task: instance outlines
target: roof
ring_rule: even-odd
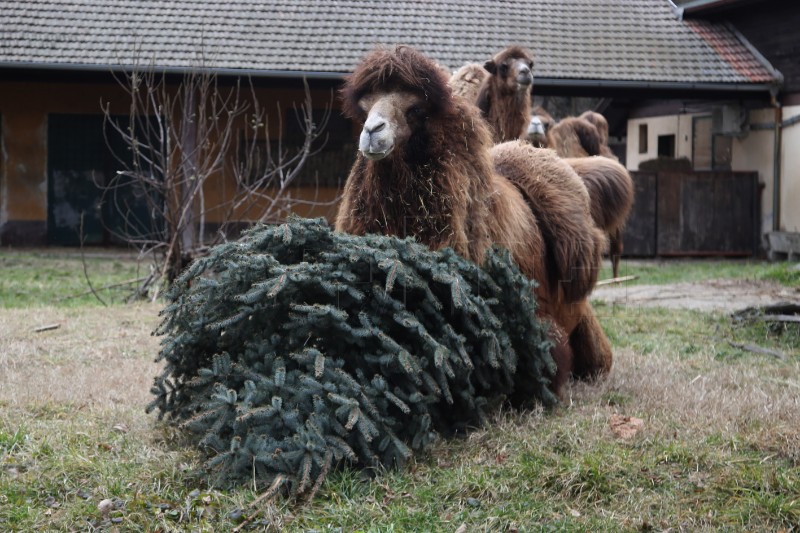
[[[336,77],[351,71],[360,58],[376,44],[409,44],[451,69],[472,61],[483,61],[511,43],[530,47],[536,58],[534,73],[538,79],[600,83],[753,85],[773,82],[780,76],[731,29],[719,23],[680,20],[670,0],[395,0],[391,2],[368,0],[170,0],[0,0],[0,67],[105,69],[152,61],[158,68],[184,70],[201,64],[226,71],[266,75]]]

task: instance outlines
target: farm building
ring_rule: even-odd
[[[212,71],[226,85],[245,78],[266,111],[282,109],[284,119],[269,121],[269,136],[291,147],[303,142],[291,117],[293,105],[303,103],[306,79],[317,116],[334,107],[326,127],[327,141],[305,167],[291,194],[318,200],[299,214],[332,218],[336,211],[335,200],[354,156],[356,128],[338,112],[336,93],[341,81],[366,52],[378,44],[411,44],[450,71],[468,62],[482,61],[511,43],[523,45],[535,53],[534,98],[568,97],[573,102],[586,101],[608,118],[618,151],[630,170],[659,155],[690,158],[692,174],[669,188],[677,204],[658,205],[670,196],[656,193],[670,178],[644,173],[638,186],[644,196],[630,225],[630,252],[645,255],[669,253],[758,253],[765,235],[774,231],[799,232],[797,153],[792,117],[800,113],[800,88],[788,50],[797,50],[795,33],[764,29],[789,27],[800,18],[800,9],[787,0],[760,1],[756,16],[748,16],[752,1],[691,1],[680,7],[667,0],[616,0],[601,3],[578,0],[379,2],[363,0],[324,2],[307,0],[262,2],[183,0],[160,2],[30,0],[24,3],[0,0],[3,17],[0,28],[0,245],[77,244],[81,225],[87,243],[108,244],[116,213],[103,203],[96,183],[111,179],[119,164],[104,134],[103,103],[123,121],[131,99],[116,80],[134,65],[149,65],[173,84],[198,67]],[[702,239],[681,226],[672,229],[657,217],[674,207],[693,214],[711,212],[696,191],[714,195],[714,209],[723,215],[703,226]],[[224,196],[226,177],[221,170],[217,185],[210,183],[204,199],[211,204]],[[714,237],[736,217],[742,221],[733,241]],[[712,186],[696,181],[714,173]],[[727,195],[725,180],[738,184]],[[208,225],[221,223],[212,212]],[[682,217],[678,224],[691,224],[692,217]]]

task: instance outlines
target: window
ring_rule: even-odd
[[[639,124],[639,153],[644,154],[648,152],[648,124]]]
[[[659,135],[658,138],[657,155],[660,157],[675,158],[675,150],[676,136],[673,134],[669,135]]]

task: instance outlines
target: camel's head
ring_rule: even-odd
[[[367,55],[346,80],[341,92],[344,113],[363,125],[359,141],[359,151],[370,160],[379,160],[388,156],[405,143],[431,119],[454,112],[454,102],[445,72],[434,62],[412,48],[405,46],[398,46],[394,48],[379,48]]]
[[[543,148],[548,146],[547,137],[549,130],[554,123],[553,119],[542,107],[538,106],[533,109],[527,132],[527,138],[534,146]]]
[[[546,139],[547,133],[545,125],[540,116],[536,115],[532,115],[528,126],[527,135],[528,139],[534,146],[541,147],[546,147]]]
[[[395,148],[406,143],[416,129],[420,127],[430,112],[429,107],[424,99],[414,93],[402,91],[396,91],[366,94],[359,101],[359,106],[363,111],[365,115],[363,126],[359,139],[359,151],[367,158],[371,160],[380,160],[392,153]]]
[[[499,77],[506,89],[524,92],[531,90],[533,82],[533,56],[526,50],[517,46],[507,48],[485,63],[484,68],[493,75]]]

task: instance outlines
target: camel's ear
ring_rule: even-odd
[[[486,70],[493,75],[496,74],[497,68],[497,66],[494,60],[488,60],[484,65],[484,69]]]

